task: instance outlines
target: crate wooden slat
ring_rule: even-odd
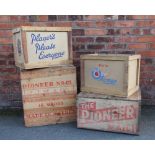
[[[41,68],[55,66],[55,65],[59,65],[72,64],[73,60],[72,45],[72,35],[71,31],[72,31],[70,27],[39,27],[27,26],[23,26],[18,28],[13,29],[13,41],[15,64],[19,67],[23,69]]]
[[[85,55],[81,55],[80,60],[81,58],[81,91],[83,92],[98,93],[107,95],[111,95],[123,97],[127,97],[131,95],[139,89],[139,82],[140,62],[140,55],[133,55],[113,54],[89,54]]]
[[[141,104],[141,95],[140,90],[136,92],[133,95],[128,98],[115,97],[91,93],[87,93],[81,92],[77,97],[77,127],[80,128],[90,129],[106,131],[113,132],[117,132],[131,134],[139,134],[139,124],[140,118]]]
[[[20,74],[21,82],[22,94],[23,104],[24,114],[25,126],[29,127],[34,126],[38,126],[52,124],[60,123],[71,122],[76,120],[76,95],[77,91],[76,78],[76,68],[71,65],[67,65],[62,67],[60,66],[55,67],[38,69],[26,70],[21,70]]]

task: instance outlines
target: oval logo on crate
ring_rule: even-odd
[[[94,80],[101,81],[105,84],[114,85],[117,83],[117,80],[110,78],[110,72],[108,68],[108,66],[99,64],[99,65],[92,70],[92,76]]]

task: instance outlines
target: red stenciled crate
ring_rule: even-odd
[[[82,92],[78,95],[77,100],[77,126],[78,128],[82,128],[98,130],[114,132],[126,133],[131,134],[138,134],[139,132],[139,121],[141,105],[140,104],[141,100],[141,96],[140,91],[138,91],[128,98],[121,98],[102,95],[90,93],[86,93]]]
[[[76,120],[76,96],[77,92],[76,75],[76,69],[74,66],[70,65],[71,66],[55,67],[38,69],[28,70],[21,70],[20,76],[21,78],[22,97],[23,101],[24,116],[25,122],[25,126],[29,127],[34,126],[38,126],[52,124],[60,123],[71,122]]]

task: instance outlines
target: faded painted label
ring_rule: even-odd
[[[97,99],[93,99],[79,98],[77,102],[78,114],[78,118],[77,123],[78,121],[78,127],[85,128],[101,130],[128,133],[136,134],[138,132],[138,128],[139,108],[139,103],[134,101],[123,101],[115,100]]]
[[[94,80],[100,81],[104,83],[105,84],[111,85],[115,85],[117,82],[117,80],[110,77],[110,73],[111,75],[110,70],[111,69],[109,69],[107,64],[105,65],[103,65],[99,64],[99,65],[94,68],[93,68],[92,72],[92,76]]]
[[[68,37],[67,32],[26,32],[27,41],[28,59],[29,63],[43,62],[50,61],[56,61],[67,60],[69,55],[68,54]]]
[[[85,82],[85,87],[92,88],[96,88],[96,89],[101,91],[101,88],[103,93],[107,93],[105,92],[108,91],[112,89],[115,91],[123,91],[124,75],[124,62],[122,61],[110,61],[92,60],[85,60],[84,63],[84,75],[85,79],[84,84]]]

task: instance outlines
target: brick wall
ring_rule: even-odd
[[[144,16],[120,15],[93,16],[71,15],[67,16],[67,15],[62,16],[58,15],[51,15],[47,16],[46,15],[42,16],[0,16],[0,107],[9,106],[13,107],[22,106],[21,102],[21,98],[19,76],[19,70],[15,67],[14,62],[13,53],[12,36],[11,29],[21,25],[34,26],[71,26],[73,30],[73,38],[72,36],[73,43],[74,59],[74,63],[77,67],[79,72],[80,68],[79,59],[80,54],[92,53],[96,52],[105,53],[136,53],[142,55],[141,70],[141,76],[140,83],[142,90],[142,94],[143,104],[149,105],[151,104],[155,104],[155,16],[150,16],[142,15]],[[78,73],[78,85],[79,85],[80,81],[80,76]]]

